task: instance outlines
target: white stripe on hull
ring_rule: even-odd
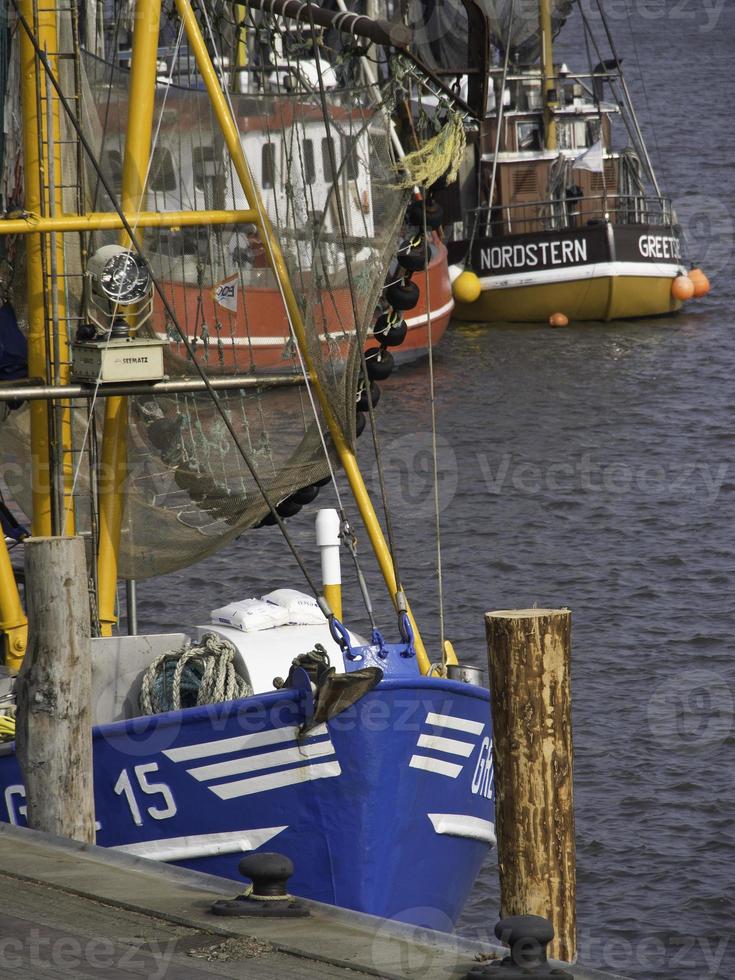
[[[219,338],[225,347],[253,347],[282,348],[291,340],[288,335],[259,337],[225,336]],[[455,300],[451,299],[441,307],[431,311],[429,319],[433,321],[452,312],[455,305]],[[325,343],[329,341],[348,339],[354,336],[355,331],[336,331],[330,335],[322,334],[319,339]],[[427,324],[427,314],[425,313],[405,319],[409,330]],[[173,345],[181,342],[179,338],[172,338],[164,332],[157,332],[157,338]],[[203,346],[201,336],[189,335],[189,343],[195,343],[197,347]],[[218,347],[218,338],[210,335],[209,342],[209,348]]]
[[[313,757],[334,755],[334,748],[331,739],[320,742],[308,743],[298,747],[279,750],[193,768],[186,771],[199,781],[203,781],[274,768],[298,762],[304,762]]]
[[[213,741],[197,743],[192,745],[166,750],[162,753],[172,761],[177,762],[187,761],[240,751],[283,742],[294,741],[298,730],[295,725],[248,735]],[[327,734],[327,727],[323,724],[314,729],[309,735],[309,740]]]
[[[298,783],[333,777],[341,776],[341,768],[339,762],[335,761],[315,765],[301,766],[297,768],[212,786],[208,788],[222,800],[228,800],[271,790]]]
[[[452,836],[458,836],[483,841],[492,845],[496,843],[495,825],[492,821],[464,814],[453,814],[427,813],[436,833]]]
[[[164,861],[177,861],[221,854],[227,854],[255,850],[286,829],[287,825],[277,827],[210,834],[185,836],[116,846],[112,849],[153,860]]]
[[[600,263],[544,270],[532,273],[524,272],[493,276],[480,276],[480,284],[484,291],[576,281],[583,281],[600,278],[620,277],[675,278],[678,274],[686,272],[685,266],[677,264],[660,264],[637,262],[621,262]]]
[[[443,775],[455,779],[459,776],[462,771],[463,766],[426,756],[417,755],[413,755],[409,763],[410,767],[427,771]]]
[[[469,719],[431,712],[428,712],[426,719],[426,723],[434,727],[439,727],[450,728],[476,735],[481,734],[485,727],[484,723],[474,721]]]
[[[468,759],[474,748],[474,743],[470,743],[441,736],[423,734],[418,738],[417,747],[431,751],[437,751],[461,756]]]

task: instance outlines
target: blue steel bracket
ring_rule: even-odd
[[[384,677],[416,677],[419,672],[413,641],[413,634],[408,618],[404,613],[401,618],[401,633],[404,638],[400,643],[387,643],[379,630],[373,628],[370,645],[353,645],[348,632],[342,623],[334,617],[330,621],[330,630],[333,638],[342,649],[346,671],[349,672],[369,666],[381,667]]]

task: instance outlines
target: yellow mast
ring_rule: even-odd
[[[547,150],[557,150],[557,143],[556,123],[554,109],[558,104],[553,58],[553,39],[550,0],[540,0],[540,22],[542,67],[544,80],[543,87],[544,98],[545,144]]]
[[[235,57],[235,69],[242,69],[246,67],[248,62],[247,39],[247,30],[244,24],[247,13],[247,9],[244,4],[238,3],[235,6],[235,15],[237,23],[237,37]],[[235,70],[233,73],[233,78],[232,85],[233,91],[243,91],[242,83],[243,79],[243,72]]]
[[[64,207],[60,188],[62,168],[59,108],[57,99],[48,100],[48,91],[43,84],[45,76],[38,61],[33,43],[22,29],[19,33],[21,108],[23,119],[24,205],[27,212],[38,215],[59,214]],[[46,241],[39,232],[26,237],[26,256],[29,376],[66,385],[68,379],[68,347],[62,239]],[[50,438],[52,407],[40,400],[30,405],[31,446],[32,526],[34,535],[49,536],[54,529],[51,468],[52,456]],[[3,535],[0,545],[0,627],[6,636],[6,663],[12,670],[20,667],[27,643],[27,622]],[[65,403],[55,415],[61,430],[56,432],[57,450],[62,456],[56,476],[61,479],[62,526],[56,527],[56,532],[74,534],[74,517],[71,498],[71,410]],[[35,31],[37,41],[55,71],[58,63],[58,35],[55,8],[37,9],[33,0],[21,0],[19,8],[26,21]],[[54,344],[59,360],[52,372],[47,340],[52,334],[54,319],[59,333]],[[54,285],[47,280],[53,266],[57,273]],[[50,196],[48,183],[52,174],[54,183],[53,200]],[[55,311],[50,309],[51,295],[57,305]]]
[[[129,102],[122,181],[121,205],[125,214],[142,210],[152,140],[161,0],[147,0],[136,4],[131,66]],[[98,603],[102,636],[110,636],[117,621],[116,602],[118,560],[124,499],[124,485],[127,469],[127,436],[128,400],[124,397],[111,397],[106,400],[101,459],[99,510]],[[120,239],[121,245],[130,246],[130,239],[123,229]]]
[[[350,485],[355,500],[392,599],[396,604],[399,588],[390,552],[358,466],[355,455],[348,444],[310,361],[304,324],[286,265],[268,216],[258,196],[240,140],[240,136],[228,102],[223,92],[189,0],[176,0],[176,5],[184,26],[188,42],[201,74],[235,169],[250,207],[256,207],[259,213],[258,225],[269,262],[281,284],[287,311],[308,370],[312,376],[319,402],[335,448]],[[431,665],[412,613],[407,609],[414,633],[417,659],[423,673],[427,673]]]

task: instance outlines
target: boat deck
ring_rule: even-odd
[[[187,980],[203,980],[207,977],[257,978],[261,980],[382,977],[391,980],[459,980],[476,962],[477,954],[490,959],[503,953],[499,948],[309,902],[310,918],[273,920],[216,918],[208,911],[213,901],[234,896],[238,886],[221,879],[7,825],[0,825],[0,885],[3,895],[0,917],[0,957],[3,979],[44,977],[50,980],[128,977]],[[611,975],[575,967],[572,971],[577,980],[603,980]]]

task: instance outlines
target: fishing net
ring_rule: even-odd
[[[348,440],[355,439],[355,406],[360,357],[378,305],[407,201],[392,164],[381,86],[365,86],[345,58],[339,66],[323,50],[318,66],[313,58],[313,39],[292,24],[286,31],[272,19],[260,18],[249,33],[248,67],[226,82],[244,150],[282,249],[304,321],[309,357]],[[184,567],[211,553],[264,518],[269,510],[208,393],[129,397],[128,468],[119,574],[138,579]],[[235,375],[262,379],[302,375],[302,365],[276,279],[267,267],[263,246],[254,226],[212,224],[198,228],[140,229],[136,233],[173,317],[157,294],[150,319],[138,335],[164,340],[165,370],[172,379],[197,375],[180,333],[185,333],[200,365],[212,376]],[[143,211],[243,210],[248,206],[206,93],[174,18],[168,17],[168,33],[175,39],[169,56],[163,51],[154,115],[154,142]],[[323,418],[315,418],[305,385],[274,384],[220,393],[227,415],[270,497],[276,503],[329,476],[322,444]],[[75,95],[85,131],[109,185],[120,194],[131,76],[119,63],[85,54],[79,64]],[[28,450],[26,411],[14,411],[0,428],[3,452]],[[113,205],[93,167],[82,166],[87,209],[111,212]],[[101,398],[94,430],[86,434],[86,411],[75,412],[75,448],[100,440]],[[81,498],[95,482],[89,454],[77,453],[77,491]],[[208,45],[226,65],[227,25],[209,25]],[[118,239],[117,231],[86,236],[87,254]],[[15,498],[28,507],[27,473],[10,481]],[[66,183],[80,175],[69,160]],[[69,296],[66,303],[79,305],[80,296]]]
[[[408,22],[414,32],[416,49],[424,61],[432,68],[446,70],[472,68],[472,59],[469,52],[469,39],[472,8],[478,8],[487,19],[497,60],[502,60],[510,31],[510,53],[513,60],[518,59],[520,63],[529,63],[537,59],[540,51],[539,0],[445,0],[441,3],[431,0],[412,0],[407,7]],[[573,9],[574,0],[551,0],[552,29],[556,36]]]

